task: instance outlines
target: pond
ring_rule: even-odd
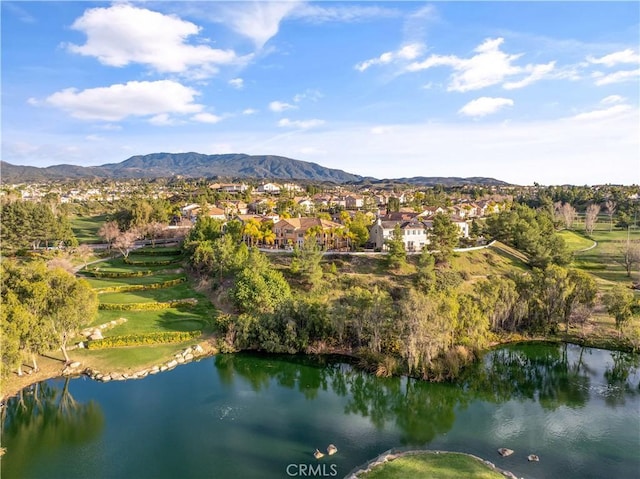
[[[141,380],[101,383],[84,378],[51,380],[32,386],[7,402],[2,419],[2,441],[8,452],[1,459],[2,478],[240,478],[344,477],[354,468],[393,446],[460,451],[476,454],[525,478],[567,478],[640,477],[640,361],[638,356],[576,346],[531,343],[504,347],[490,352],[454,384],[434,384],[401,378],[379,378],[358,370],[340,358],[273,356],[247,354],[219,355]],[[312,456],[316,447],[324,452],[330,443],[337,445],[338,453],[317,460]],[[516,451],[511,457],[500,457],[496,452],[502,446]],[[527,462],[528,454],[538,454],[540,462]]]

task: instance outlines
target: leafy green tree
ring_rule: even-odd
[[[266,256],[256,249],[252,248],[245,264],[236,277],[235,284],[230,294],[233,301],[239,311],[250,313],[273,313],[278,306],[291,297],[291,291],[289,285],[281,273],[273,268]]]
[[[477,302],[483,313],[488,319],[490,326],[493,331],[514,331],[518,329],[522,315],[517,314],[517,307],[520,297],[516,284],[512,279],[496,276],[489,276],[487,280],[478,281],[474,286],[474,294]]]
[[[489,237],[500,241],[512,246],[528,255],[531,266],[545,269],[549,264],[566,265],[571,261],[571,255],[562,237],[558,236],[555,232],[552,214],[548,209],[535,210],[523,204],[518,204],[511,210],[503,211],[486,219],[486,231]]]
[[[86,280],[76,278],[71,274],[59,268],[55,268],[50,272],[48,280],[50,289],[48,294],[46,307],[52,324],[52,330],[57,334],[58,342],[67,363],[71,362],[67,353],[67,342],[79,331],[81,327],[90,324],[97,313],[98,307],[97,294]]]
[[[416,287],[424,293],[431,293],[435,287],[436,282],[435,259],[434,257],[427,248],[423,248],[418,259],[416,279]]]
[[[226,223],[224,227],[224,231],[225,235],[229,235],[233,240],[234,242],[239,243],[242,238],[242,234],[243,226],[241,222],[237,220],[233,220]]]
[[[321,282],[323,274],[321,263],[323,253],[316,240],[311,238],[306,238],[300,247],[296,246],[294,249],[293,257],[290,269],[292,273],[300,276],[304,282],[312,289],[316,288]]]
[[[387,211],[388,213],[395,212],[399,212],[400,208],[400,199],[396,197],[389,197],[387,201]]]
[[[386,258],[387,266],[391,268],[399,269],[405,265],[407,261],[407,257],[404,243],[402,237],[403,232],[399,224],[396,224],[393,231],[391,239],[387,240],[386,243],[388,250]]]
[[[618,285],[605,295],[603,299],[609,314],[614,317],[619,334],[621,334],[622,329],[630,320],[634,314],[635,299],[633,294],[634,293],[622,286]]]
[[[353,241],[353,246],[357,247],[361,247],[365,245],[369,239],[369,228],[371,223],[368,217],[362,212],[358,211],[353,218],[350,220],[348,228],[350,233],[352,233]]]
[[[400,313],[398,318],[402,348],[401,355],[405,360],[410,374],[425,378],[429,376],[434,360],[451,346],[456,326],[456,322],[453,316],[457,317],[457,308],[455,298],[447,298],[443,296],[428,296],[411,288],[403,299],[398,304]]]
[[[459,295],[458,300],[459,307],[456,334],[456,342],[462,345],[468,346],[475,350],[481,349],[487,346],[489,342],[490,332],[490,326],[489,321],[480,304],[476,297],[472,295]]]
[[[567,333],[571,323],[578,318],[582,322],[590,315],[595,305],[598,290],[596,282],[591,275],[580,270],[574,269],[568,270],[568,279],[572,285],[572,289],[567,296],[565,303],[564,314],[564,319]]]
[[[2,251],[13,254],[20,250],[29,248],[36,249],[43,246],[47,247],[61,242],[68,246],[77,246],[77,241],[71,230],[70,223],[61,208],[56,215],[48,203],[44,202],[9,201],[0,203],[0,216],[2,220],[0,224],[0,234]]]
[[[18,350],[20,358],[24,355],[31,356],[34,371],[38,369],[36,356],[54,347],[53,333],[50,322],[48,321],[47,298],[49,294],[49,285],[47,279],[49,273],[43,262],[36,262],[22,266],[12,261],[3,261],[0,265],[3,280],[0,284],[2,300],[2,321],[9,324],[2,329],[7,331],[10,335],[3,337],[3,341],[13,341],[8,350]],[[9,355],[9,364],[15,364],[16,357]],[[22,375],[21,363],[18,359],[18,375]],[[6,364],[5,372],[10,365]]]
[[[438,263],[447,263],[451,257],[454,249],[458,242],[459,231],[457,227],[453,222],[450,217],[442,213],[437,213],[433,219],[433,228],[430,235],[430,242],[428,247],[433,253]]]
[[[222,236],[224,223],[222,220],[201,215],[197,219],[193,227],[189,231],[185,239],[185,244],[190,245],[195,242],[202,241],[212,241]]]

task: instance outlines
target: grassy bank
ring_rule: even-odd
[[[374,466],[371,470],[355,476],[362,479],[404,479],[408,478],[443,479],[496,479],[505,478],[499,471],[484,463],[479,459],[466,454],[445,452],[438,453],[432,452],[407,454]]]
[[[115,338],[129,336],[140,336],[168,332],[202,332],[200,340],[189,340],[181,343],[118,347],[96,350],[74,349],[69,352],[71,359],[81,363],[80,371],[86,368],[125,373],[151,366],[172,358],[178,352],[195,343],[200,343],[208,354],[213,351],[207,339],[212,333],[216,310],[207,298],[196,290],[188,280],[166,287],[155,287],[160,284],[179,278],[186,278],[185,274],[176,270],[180,265],[174,265],[145,267],[153,270],[149,276],[126,278],[87,278],[92,287],[97,290],[126,286],[140,286],[148,289],[125,292],[105,292],[97,296],[101,304],[153,304],[193,298],[197,300],[197,304],[149,311],[118,311],[100,310],[88,327],[94,328],[125,317],[125,322],[100,330],[104,338]],[[31,383],[61,375],[65,365],[60,351],[54,351],[38,359],[39,372],[32,371],[31,365],[24,365],[25,374],[22,378],[12,373],[3,385],[2,392],[3,397],[14,394]],[[120,258],[111,259],[88,267],[126,272],[140,270],[141,266],[125,264]],[[160,246],[151,251],[139,253],[135,257],[140,260],[154,260],[162,256]],[[176,259],[176,255],[170,253],[167,258]],[[74,342],[85,339],[79,335]]]

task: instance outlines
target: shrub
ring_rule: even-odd
[[[125,264],[136,266],[135,265],[141,266],[139,265],[148,266],[164,266],[173,264],[177,263],[181,261],[181,259],[163,260],[148,261],[140,260],[133,260],[129,258],[126,258],[123,260]]]
[[[116,347],[132,346],[158,344],[182,342],[199,337],[203,333],[199,329],[198,331],[182,332],[158,332],[142,334],[135,334],[119,336],[115,336],[102,339],[89,341],[87,344],[87,349],[102,349]]]
[[[186,281],[186,277],[182,277],[173,280],[169,280],[162,282],[149,284],[127,285],[116,286],[100,288],[98,289],[98,293],[125,292],[140,291],[147,290],[160,289],[170,287],[177,285]]]
[[[107,271],[91,270],[86,271],[95,277],[100,278],[126,278],[143,277],[152,275],[154,272],[149,270],[133,271],[124,271],[120,272],[116,271]]]
[[[191,307],[196,305],[198,301],[194,298],[186,298],[184,299],[174,300],[166,302],[130,303],[102,303],[98,306],[100,310],[118,311],[153,311],[174,308],[180,306],[187,306]]]

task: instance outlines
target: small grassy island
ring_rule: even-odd
[[[504,479],[504,475],[492,465],[486,463],[482,459],[463,453],[427,451],[413,451],[411,452],[381,457],[370,467],[366,471],[349,476],[349,479],[402,479],[406,478],[425,479],[456,479],[464,477],[466,479]]]

